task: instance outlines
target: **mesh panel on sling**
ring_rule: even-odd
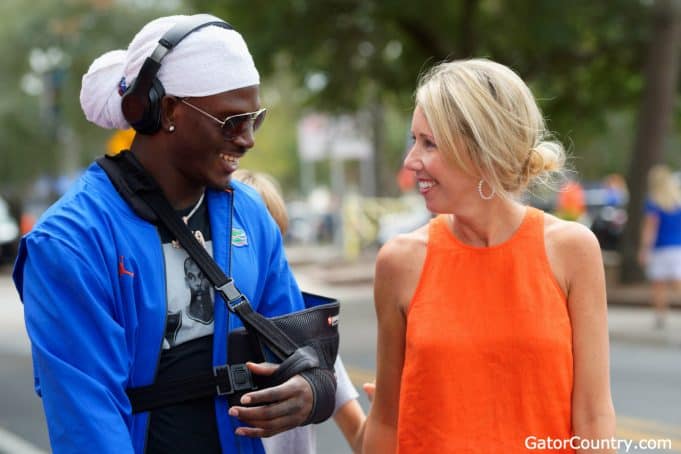
[[[290,314],[269,318],[277,327],[283,331],[297,344],[313,346],[320,354],[319,361],[320,367],[332,369],[338,352],[339,336],[337,327],[339,311],[339,307],[333,299],[318,295],[302,292],[307,309]],[[252,333],[245,328],[240,328],[230,332],[230,357],[239,358],[257,358],[263,361],[273,360],[273,354],[260,339],[257,333]],[[232,343],[236,346],[241,348],[232,349]]]
[[[338,352],[339,338],[337,322],[339,314],[339,305],[335,300],[318,295],[302,292],[307,309],[284,315],[269,318],[275,325],[289,336],[292,341],[301,346],[312,347],[318,360],[318,368],[332,370]],[[265,361],[272,362],[280,362],[275,354],[268,348],[267,344],[256,331],[245,328],[239,328],[230,332],[228,337],[229,365],[250,361],[259,362]],[[283,376],[279,374],[272,375],[266,383],[258,382],[260,378],[256,377],[255,387],[267,387],[279,384],[294,375],[289,372]],[[229,405],[236,404],[243,392],[228,396]]]

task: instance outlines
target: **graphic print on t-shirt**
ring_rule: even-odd
[[[184,267],[185,281],[190,290],[190,299],[187,311],[188,317],[200,323],[208,324],[213,322],[213,304],[210,291],[211,289],[209,282],[192,258],[187,257],[184,262]]]
[[[175,248],[170,242],[163,245],[166,270],[167,288],[167,311],[165,336],[163,348],[167,349],[190,340],[213,333],[214,311],[214,304],[213,291],[207,278],[183,248]],[[212,240],[206,243],[206,250],[212,255]]]

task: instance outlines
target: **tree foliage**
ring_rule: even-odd
[[[295,0],[284,2],[261,0],[187,0],[198,10],[213,12],[229,21],[244,34],[259,67],[266,74],[275,73],[282,54],[286,55],[299,84],[312,86],[306,104],[327,110],[355,110],[375,102],[388,103],[406,111],[410,106],[418,75],[435,62],[454,58],[487,57],[511,66],[531,85],[558,136],[571,143],[577,156],[583,153],[579,145],[606,129],[608,111],[636,109],[642,86],[641,70],[651,27],[651,4],[636,0],[590,1],[522,0],[507,2],[496,0],[423,0],[417,3],[398,0]],[[627,150],[623,150],[618,169],[605,168],[587,154],[583,171],[589,173],[624,170]],[[324,85],[310,83],[324,81]]]
[[[509,3],[499,0],[423,0],[417,3],[400,0],[293,0],[289,2],[271,2],[263,0],[226,0],[217,4],[209,0],[187,0],[198,8],[212,11],[232,22],[246,37],[260,67],[267,73],[275,72],[279,56],[287,54],[299,83],[312,89],[307,103],[326,110],[352,110],[376,103],[397,105],[399,110],[409,106],[418,75],[429,66],[442,60],[484,56],[513,67],[532,88],[558,137],[571,146],[575,166],[583,178],[595,178],[611,172],[627,173],[633,200],[629,207],[629,223],[623,244],[626,269],[634,269],[641,207],[645,188],[645,172],[653,162],[680,160],[678,151],[668,152],[680,143],[678,135],[666,141],[669,115],[676,126],[681,125],[679,82],[670,86],[664,81],[676,78],[679,54],[678,23],[674,33],[669,23],[681,20],[678,0],[612,0],[607,2],[540,0],[517,0]],[[646,59],[668,67],[643,70]],[[666,58],[652,58],[664,48],[668,50]],[[633,128],[631,120],[638,110],[638,128]],[[653,89],[665,84],[664,91]]]
[[[611,112],[634,112],[643,86],[641,72],[651,29],[651,0],[612,0],[607,2],[540,0],[423,0],[418,2],[399,0],[293,0],[285,2],[262,0],[183,0],[191,10],[212,12],[229,21],[244,34],[259,68],[270,84],[283,90],[268,98],[278,100],[269,115],[267,128],[260,134],[263,159],[276,163],[280,173],[292,181],[297,168],[284,164],[295,161],[295,123],[302,107],[333,111],[371,110],[378,105],[398,114],[382,116],[398,123],[387,125],[387,137],[381,143],[390,158],[384,162],[392,170],[399,166],[407,123],[418,75],[434,63],[448,58],[487,57],[511,66],[530,84],[549,120],[549,127],[573,148],[578,169],[588,177],[626,168],[630,147],[597,152],[613,123]],[[102,149],[108,134],[84,121],[78,102],[80,78],[93,58],[107,50],[125,47],[134,33],[152,17],[171,12],[161,0],[145,0],[146,8],[131,0],[34,0],[28,12],[24,0],[4,0],[0,5],[0,53],[4,70],[0,75],[0,126],[3,139],[0,152],[0,182],[20,181],[47,171],[57,173],[62,165],[64,147],[75,147],[83,164]],[[70,58],[62,74],[55,103],[46,96],[29,96],[21,86],[32,71],[29,61],[32,49],[58,48]],[[56,126],[68,126],[73,132],[71,142],[55,135]],[[681,123],[681,110],[677,109],[674,120]]]
[[[69,0],[57,2],[50,0],[34,0],[28,3],[22,0],[4,0],[0,4],[0,52],[3,70],[0,74],[0,134],[3,138],[0,148],[0,190],[7,190],[40,174],[56,175],[65,170],[64,163],[65,156],[74,156],[77,164],[86,164],[94,156],[103,152],[106,139],[111,133],[95,127],[84,119],[79,102],[80,79],[94,58],[109,50],[126,47],[133,35],[150,19],[170,11],[159,1],[146,1],[147,7],[134,7],[132,1],[114,0]],[[48,68],[35,68],[37,55],[50,53],[62,55]]]

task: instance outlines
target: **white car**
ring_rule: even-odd
[[[0,198],[0,263],[9,262],[13,261],[16,250],[16,246],[19,235],[19,227],[16,221],[11,216],[9,212],[9,208],[7,203],[4,199]]]

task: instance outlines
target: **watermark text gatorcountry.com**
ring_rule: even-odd
[[[653,450],[672,450],[672,443],[671,439],[663,439],[633,440],[612,438],[604,439],[586,439],[578,436],[574,436],[568,439],[561,439],[548,437],[542,438],[534,436],[529,436],[525,438],[525,448],[529,450],[563,450],[567,449],[596,450],[600,449],[607,450],[616,450],[619,452],[627,452]]]

